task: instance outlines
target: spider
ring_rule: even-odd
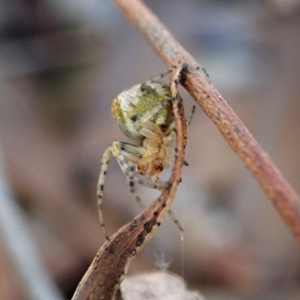
[[[168,70],[143,83],[137,84],[119,94],[112,102],[111,107],[112,115],[121,130],[133,143],[114,141],[111,146],[107,148],[103,155],[101,162],[101,169],[97,189],[99,216],[102,229],[107,240],[109,240],[103,220],[102,209],[102,201],[104,194],[104,185],[108,167],[109,159],[111,155],[116,158],[121,169],[127,178],[131,193],[133,193],[138,203],[144,208],[144,206],[139,196],[136,195],[134,186],[135,182],[154,189],[164,190],[169,188],[169,183],[161,180],[159,174],[165,169],[170,167],[173,151],[171,145],[176,136],[175,131],[175,125],[172,107],[172,103],[173,99],[170,91],[170,86],[159,81],[173,70]],[[182,232],[183,230],[179,223],[170,210],[169,212],[170,216]],[[187,125],[189,125],[195,110],[195,105],[192,110],[187,119]]]

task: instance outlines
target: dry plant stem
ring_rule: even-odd
[[[170,67],[185,63],[190,67],[183,85],[217,127],[223,136],[241,159],[260,185],[263,190],[272,202],[287,225],[300,243],[300,202],[299,197],[289,184],[280,173],[266,154],[260,147],[256,141],[206,76],[205,71],[195,60],[174,38],[170,33],[152,12],[139,0],[112,0],[120,9],[128,20],[141,34],[164,62]]]
[[[181,169],[184,159],[184,152],[187,137],[186,126],[182,101],[177,92],[177,87],[173,79],[179,77],[179,69],[173,73],[171,88],[172,96],[176,97],[173,103],[173,108],[177,134],[175,162],[169,182],[171,185],[170,189],[163,191],[159,198],[153,202],[150,206],[133,220],[115,233],[100,249],[88,270],[78,286],[72,300],[110,300],[115,298],[115,294],[124,276],[126,275],[128,267],[131,261],[135,256],[145,245],[151,238],[154,235],[169,209],[173,201],[179,184],[181,180]]]

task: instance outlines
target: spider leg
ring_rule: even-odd
[[[190,125],[195,112],[196,107],[197,106],[193,105],[192,109],[188,116],[186,120],[186,125],[188,126]]]
[[[144,83],[146,85],[152,82],[154,82],[158,81],[163,78],[167,75],[173,71],[173,69],[171,68],[169,69],[168,69],[153,77]]]
[[[188,116],[186,120],[186,125],[188,126],[190,125],[195,112],[196,107],[197,106],[193,105],[192,109]],[[189,166],[188,162],[185,160],[184,159],[184,164],[185,166]]]
[[[176,217],[171,209],[169,209],[168,212],[170,218],[178,228],[182,233],[184,231],[183,228]],[[158,180],[160,180],[158,176],[155,176],[157,177],[152,180],[155,182]]]
[[[129,166],[128,161],[137,164],[142,158],[141,158],[144,151],[144,147],[138,146],[123,142],[114,142],[112,146],[123,151],[121,153],[117,149],[114,156],[116,157],[123,172],[125,174],[129,181],[133,181],[153,189],[164,190],[169,188],[169,183],[161,180],[157,176],[153,177],[140,178],[136,176],[135,170],[134,170]],[[143,160],[153,159],[149,156]]]
[[[146,208],[146,206],[145,204],[137,194],[135,189],[135,185],[134,181],[128,180],[129,189],[131,193],[132,193],[136,201],[141,208],[144,209]],[[178,228],[182,233],[184,230],[182,226],[174,214],[172,210],[169,210],[168,213],[170,218],[173,222]]]
[[[101,169],[98,181],[97,188],[97,197],[98,201],[97,203],[98,207],[98,211],[100,223],[100,225],[105,236],[106,240],[109,240],[109,237],[106,231],[103,218],[102,207],[102,200],[104,196],[104,185],[105,181],[110,157],[113,152],[112,151],[112,147],[109,147],[104,153],[102,157],[101,164]]]
[[[113,155],[117,160],[124,174],[131,180],[138,181],[139,183],[140,179],[136,178],[128,165],[127,161],[124,156],[119,152],[123,147],[122,143],[116,141],[108,148],[107,148],[102,157],[101,164],[101,169],[97,186],[98,209],[100,224],[103,232],[106,239],[109,240],[109,237],[106,231],[102,210],[103,212],[102,206],[104,194],[104,185],[106,177],[110,156]]]
[[[132,180],[128,179],[128,184],[129,190],[133,195],[136,201],[141,208],[144,209],[146,208],[146,206],[139,196],[136,193],[135,186],[135,182]],[[132,166],[131,167],[132,172],[135,172],[135,168],[136,167]]]
[[[173,222],[178,228],[181,232],[184,232],[184,228],[183,227],[180,223],[178,219],[177,219],[175,215],[171,209],[169,209],[168,212],[170,218]]]
[[[173,121],[170,125],[168,129],[165,133],[166,138],[168,138],[169,142],[167,143],[172,143],[175,138],[176,134],[175,133],[175,122]],[[196,109],[195,105],[193,105],[192,109],[189,114],[187,118],[186,119],[186,125],[188,126],[190,125]]]
[[[169,188],[170,186],[169,182],[160,180],[159,176],[151,177],[139,178],[136,174],[136,173],[132,171],[128,165],[128,162],[122,154],[118,155],[120,156],[116,157],[120,165],[123,172],[129,181],[137,182],[138,183],[144,186],[154,189],[161,190],[165,190]],[[123,157],[123,161],[120,157]]]
[[[101,164],[101,169],[98,181],[97,188],[98,208],[100,223],[103,232],[106,239],[109,240],[109,237],[106,231],[102,210],[103,212],[102,206],[104,194],[104,187],[110,156],[113,155],[117,160],[123,173],[124,173],[130,183],[130,185],[134,185],[134,181],[135,182],[154,189],[164,190],[170,187],[168,182],[161,181],[158,177],[154,179],[152,178],[146,178],[142,179],[136,176],[135,172],[129,164],[130,162],[135,163],[140,159],[138,155],[144,151],[142,147],[137,146],[122,142],[115,141],[109,148],[107,148],[102,157]],[[120,152],[124,150],[124,155]],[[139,199],[136,195],[137,201]]]

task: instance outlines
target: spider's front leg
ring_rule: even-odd
[[[134,173],[128,165],[128,164],[125,158],[121,153],[120,150],[122,149],[122,145],[120,142],[116,141],[108,148],[107,148],[102,157],[101,164],[101,169],[97,186],[98,209],[99,213],[100,224],[106,239],[109,240],[109,237],[106,231],[104,221],[103,219],[102,206],[104,194],[104,187],[110,156],[113,155],[117,160],[123,172],[127,177],[132,179],[133,181],[135,178]]]
[[[114,141],[112,145],[108,148],[107,148],[102,157],[101,164],[101,169],[97,186],[98,207],[100,223],[103,232],[106,239],[109,240],[109,237],[106,231],[102,211],[103,211],[102,206],[104,194],[104,186],[108,168],[110,156],[113,155],[117,160],[119,164],[122,171],[128,179],[129,182],[137,182],[145,186],[159,190],[163,190],[167,188],[169,184],[162,181],[158,178],[144,178],[142,179],[136,176],[136,172],[131,168],[128,161],[137,164],[144,150],[142,147],[137,146],[127,143],[116,141]]]

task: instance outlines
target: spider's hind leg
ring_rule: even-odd
[[[140,181],[131,170],[125,157],[121,154],[121,150],[122,150],[124,146],[121,142],[116,141],[108,148],[107,148],[102,157],[101,162],[101,169],[98,181],[97,187],[98,209],[100,224],[103,232],[106,239],[109,240],[109,237],[106,230],[103,217],[103,208],[102,208],[104,193],[104,186],[108,168],[110,156],[113,155],[117,160],[119,164],[121,169],[126,176],[129,180]],[[131,156],[134,157],[134,155]]]
[[[128,185],[130,193],[133,195],[136,201],[141,208],[144,209],[146,208],[146,206],[139,196],[137,195],[135,187],[135,182],[132,180],[128,179]],[[130,168],[131,168],[132,172],[135,172],[135,166],[132,165]]]
[[[145,204],[139,196],[137,195],[135,187],[135,183],[133,180],[129,180],[128,178],[128,184],[130,192],[132,193],[135,199],[138,204],[142,209],[146,209],[147,206]],[[182,233],[184,230],[182,226],[172,211],[173,210],[169,210],[168,213],[170,218],[173,222],[178,228]],[[132,171],[133,172],[135,171],[135,167],[133,166],[130,167]]]

